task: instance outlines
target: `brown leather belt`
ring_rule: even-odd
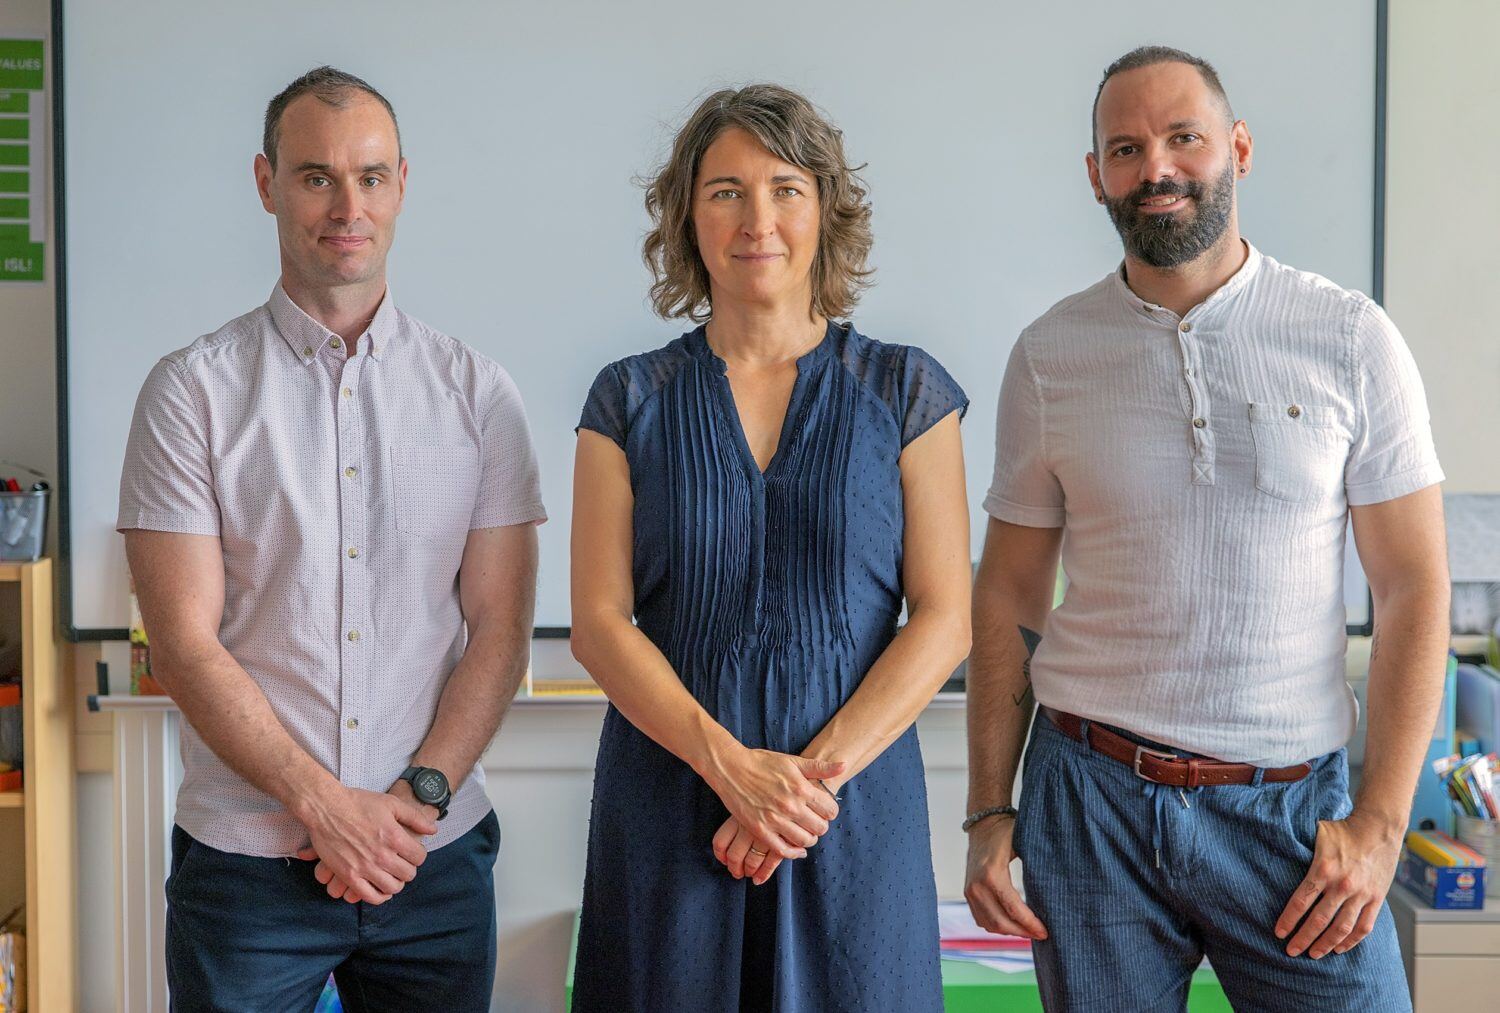
[[[1192,788],[1203,786],[1253,783],[1257,768],[1251,764],[1192,758],[1177,758],[1175,754],[1149,749],[1091,721],[1085,738],[1082,718],[1044,706],[1043,711],[1063,733],[1100,753],[1132,768],[1137,776],[1151,782],[1175,787]],[[1285,767],[1263,769],[1263,782],[1294,782],[1310,774],[1311,765],[1305,762]]]

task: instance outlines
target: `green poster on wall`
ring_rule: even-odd
[[[42,40],[0,39],[0,281],[43,281],[46,201],[42,190],[45,178],[43,124],[44,44]]]

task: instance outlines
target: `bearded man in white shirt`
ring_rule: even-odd
[[[984,503],[991,519],[974,595],[974,646],[968,681],[970,759],[968,901],[985,928],[1032,937],[1047,1009],[1183,1010],[1192,973],[1206,954],[1236,1009],[1410,1011],[1392,919],[1385,903],[1439,699],[1447,644],[1448,590],[1437,463],[1420,376],[1395,326],[1371,299],[1273,261],[1240,237],[1235,188],[1251,172],[1253,141],[1209,64],[1180,50],[1145,46],[1109,66],[1096,97],[1088,179],[1124,241],[1124,264],[1109,277],[1053,307],[1018,338],[1001,389],[994,482]],[[1350,803],[1344,746],[1356,726],[1356,704],[1345,679],[1344,544],[1350,522],[1375,602],[1366,759],[1358,798]],[[1019,812],[1008,805],[1034,702],[1039,708],[1026,757]],[[1068,585],[1063,604],[1049,614],[1060,551]],[[1009,865],[1022,859],[1025,901],[1012,886]]]

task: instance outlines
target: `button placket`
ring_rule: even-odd
[[[1215,436],[1212,424],[1211,402],[1203,376],[1201,346],[1194,322],[1184,319],[1177,324],[1176,335],[1181,361],[1181,378],[1188,394],[1191,451],[1190,464],[1191,483],[1195,485],[1214,485],[1216,455]]]
[[[341,391],[335,398],[338,470],[334,478],[338,485],[341,584],[339,653],[340,657],[340,721],[339,778],[346,784],[361,784],[366,767],[364,741],[359,725],[368,696],[370,613],[370,581],[365,555],[368,533],[368,516],[364,476],[365,433],[359,401],[346,393],[356,389],[365,356],[345,359],[334,378]],[[327,343],[334,349],[342,343],[335,338]]]

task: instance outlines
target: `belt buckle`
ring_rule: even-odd
[[[1142,755],[1149,755],[1164,761],[1169,761],[1177,759],[1177,754],[1153,750],[1141,745],[1136,744],[1133,763],[1133,770],[1136,776],[1151,783],[1162,783],[1149,777],[1142,772],[1141,767]]]

